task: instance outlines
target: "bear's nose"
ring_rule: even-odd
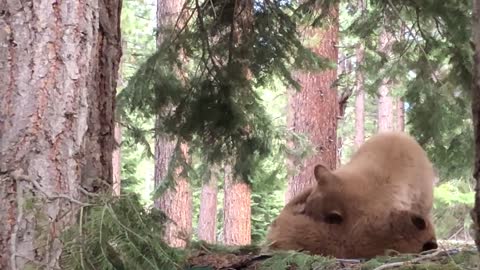
[[[422,251],[426,251],[433,250],[438,248],[438,246],[436,242],[437,241],[429,241],[423,245],[422,250]]]

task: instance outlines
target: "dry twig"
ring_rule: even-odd
[[[399,262],[388,263],[378,267],[373,270],[382,270],[394,268],[411,264],[415,264],[425,260],[428,260],[444,254],[448,254],[448,251],[442,250],[438,250],[438,251],[420,256],[418,257],[407,261]]]

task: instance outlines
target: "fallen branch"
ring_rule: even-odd
[[[84,207],[86,206],[90,206],[93,204],[84,203],[69,196],[64,194],[57,194],[53,195],[44,190],[42,186],[34,179],[26,175],[22,174],[19,170],[15,170],[15,171],[11,173],[12,178],[16,180],[17,181],[27,181],[33,184],[34,187],[41,192],[50,200],[61,199],[59,198],[65,199]]]
[[[436,257],[440,255],[449,255],[449,252],[444,250],[438,250],[438,251],[424,255],[420,255],[422,256],[407,261],[399,262],[388,263],[378,267],[373,270],[382,270],[387,269],[394,268],[411,264],[415,264],[425,260],[431,259]]]

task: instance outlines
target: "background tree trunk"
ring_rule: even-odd
[[[116,113],[115,115],[114,134],[114,149],[112,155],[112,163],[113,185],[113,195],[118,197],[121,193],[122,184],[121,183],[121,174],[122,170],[121,153],[122,131],[122,127],[121,123],[120,114]],[[127,85],[123,77],[123,67],[125,64],[125,57],[122,57],[120,61],[118,72],[117,81],[117,88],[119,92]],[[121,44],[122,51],[125,51],[127,47],[127,43],[122,37]]]
[[[474,55],[473,77],[472,86],[472,110],[474,134],[475,150],[475,158],[473,176],[476,181],[475,196],[475,200],[474,207],[471,213],[472,218],[474,222],[475,235],[474,239],[478,249],[480,252],[480,0],[474,0],[473,5],[473,20],[472,24],[473,38],[473,42],[475,46]]]
[[[384,78],[379,88],[378,93],[378,131],[389,131],[393,130],[394,121],[393,120],[393,114],[394,110],[393,103],[393,99],[390,93],[392,86],[392,80],[389,78]],[[387,58],[391,53],[393,41],[393,34],[389,33],[383,28],[380,37],[380,46],[379,51],[383,53]]]
[[[162,210],[170,220],[166,224],[164,235],[165,242],[174,247],[185,247],[190,239],[192,228],[192,194],[188,180],[182,176],[184,172],[183,166],[177,166],[173,172],[175,186],[165,191],[160,198],[155,201],[155,206]],[[163,137],[158,136],[156,143],[155,176],[155,185],[158,186],[165,178],[170,160],[175,147],[170,141],[166,141]],[[184,144],[180,144],[180,151],[183,159],[189,162],[188,151],[188,147]],[[162,176],[160,173],[164,173]]]
[[[250,187],[246,183],[233,179],[233,173],[231,165],[227,164],[224,168],[225,171],[224,182],[224,235],[223,244],[231,246],[236,245],[245,245],[250,244],[251,238],[251,192]]]
[[[170,220],[166,225],[164,239],[171,247],[185,247],[192,230],[192,194],[188,180],[181,176],[182,167],[175,168],[173,177],[174,187],[166,190],[162,196],[155,201],[155,205],[165,213]],[[175,142],[170,140],[165,136],[157,134],[155,150],[155,186],[157,187],[164,181],[168,171],[170,162],[175,149]],[[162,34],[165,29],[169,27],[173,27],[180,13],[185,1],[167,0],[157,0],[157,16],[159,33],[157,37],[157,45],[159,46],[164,38]],[[184,159],[188,161],[188,148],[186,144],[181,144],[181,151]]]
[[[355,136],[354,140],[355,148],[359,148],[363,143],[365,139],[365,100],[364,77],[363,71],[359,67],[363,64],[364,58],[364,54],[365,48],[362,40],[357,45],[355,53],[356,55],[356,80],[355,85],[356,83],[355,116]],[[358,8],[362,14],[365,12],[365,0],[358,0]]]
[[[79,190],[80,186],[91,192],[109,191],[112,181],[112,163],[115,93],[118,69],[121,53],[119,24],[121,5],[118,0],[92,1],[61,1],[57,2],[39,0],[27,2],[13,1],[1,6],[4,11],[0,19],[0,65],[0,198],[0,269],[60,269],[59,260],[63,247],[59,237],[68,226],[75,222],[81,198]]]
[[[246,245],[251,243],[251,193],[250,186],[241,179],[236,179],[232,168],[233,162],[227,161],[224,167],[224,238],[224,245]],[[234,47],[241,48],[244,43],[248,41],[253,32],[254,20],[253,16],[254,0],[246,0],[242,1],[236,0],[233,15],[233,37],[232,42]],[[233,65],[240,64],[242,68],[242,75],[247,80],[251,80],[251,73],[247,65],[243,64],[248,62],[248,58],[251,50],[243,48],[241,53],[234,62],[231,54],[229,65]],[[250,89],[243,89],[241,88],[237,91],[247,91]]]
[[[198,225],[197,232],[199,240],[203,240],[209,243],[216,243],[216,230],[217,208],[217,177],[218,171],[215,166],[211,168],[210,176],[208,182],[204,183],[202,187],[200,207]]]
[[[113,188],[113,194],[117,196],[119,196],[121,192],[121,146],[122,134],[121,125],[119,122],[115,122],[114,129],[114,147],[112,157],[113,184],[112,186]]]
[[[357,149],[362,145],[365,139],[365,93],[363,85],[363,74],[361,74],[361,71],[357,71],[356,86],[357,92],[356,90],[355,109],[355,137],[354,142]]]
[[[349,87],[345,87],[340,94],[339,92],[337,97],[338,102],[337,121],[337,125],[341,125],[344,120],[345,112],[350,98],[353,92],[353,88]],[[350,57],[349,57],[343,53],[339,53],[338,60],[337,69],[338,77],[348,76],[352,73],[353,69],[352,61]],[[335,167],[341,167],[341,162],[343,146],[343,138],[337,134],[337,145],[336,143],[337,152],[336,156],[337,158],[337,162]]]
[[[294,196],[313,184],[313,169],[316,164],[322,163],[332,169],[335,168],[337,160],[337,116],[338,110],[337,93],[336,89],[332,89],[332,85],[337,77],[337,69],[332,69],[317,73],[310,72],[297,75],[302,87],[302,91],[293,93],[289,97],[289,105],[287,118],[289,127],[294,131],[307,134],[316,149],[315,155],[304,161],[299,173],[289,179],[286,195],[286,203]],[[330,10],[330,14],[334,19],[335,23],[330,24],[328,28],[322,31],[312,30],[305,34],[305,39],[317,35],[321,36],[321,41],[312,49],[315,53],[327,58],[336,63],[338,56],[338,49],[335,47],[338,42],[338,5]]]
[[[397,115],[396,121],[397,125],[396,126],[396,130],[400,131],[404,131],[405,129],[405,115],[404,106],[405,106],[403,98],[398,98],[396,101],[396,117]]]

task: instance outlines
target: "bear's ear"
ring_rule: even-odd
[[[331,176],[333,176],[330,170],[326,167],[323,165],[319,164],[315,166],[314,171],[314,175],[318,185],[324,185],[328,183],[333,177]]]

